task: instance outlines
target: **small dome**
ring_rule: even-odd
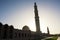
[[[24,30],[30,30],[28,26],[25,26],[21,29]]]

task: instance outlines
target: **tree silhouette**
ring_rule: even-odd
[[[14,29],[12,25],[9,27],[9,38],[11,38],[12,40],[13,36],[13,29]]]
[[[0,24],[0,30],[2,26],[2,25],[1,21]]]
[[[3,32],[3,38],[7,38],[8,34],[7,36],[8,30],[8,24],[5,24],[3,28],[3,30],[4,34]]]
[[[2,23],[0,21],[0,39],[2,35],[1,35]]]

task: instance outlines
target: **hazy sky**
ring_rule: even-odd
[[[29,26],[30,30],[35,31],[36,31],[35,25],[35,21],[34,16],[35,18],[34,13],[34,2],[36,2],[37,3],[38,11],[40,19],[40,25],[41,31],[46,33],[47,31],[47,26],[48,26],[51,34],[53,34],[60,33],[60,1],[58,0],[0,0],[0,22],[4,23],[2,24],[6,24],[6,23],[10,25],[13,25],[15,27],[13,28],[22,29],[22,27],[26,25]]]

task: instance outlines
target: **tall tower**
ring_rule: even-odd
[[[47,33],[50,34],[49,29],[47,26]]]
[[[34,8],[35,18],[36,27],[36,31],[37,33],[41,33],[40,29],[40,25],[39,20],[38,11],[37,6],[35,1],[34,6]]]

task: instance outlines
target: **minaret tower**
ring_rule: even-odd
[[[47,26],[47,33],[50,34],[49,29]]]
[[[37,6],[35,1],[34,6],[34,8],[35,18],[36,27],[36,31],[37,33],[41,33],[40,29],[40,25],[39,20],[38,11]]]

